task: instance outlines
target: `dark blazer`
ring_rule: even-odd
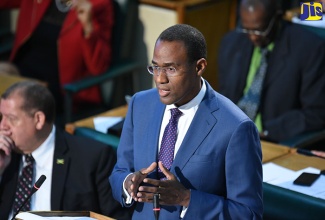
[[[325,128],[325,41],[307,31],[298,25],[283,22],[275,40],[275,46],[269,58],[269,63],[263,87],[261,105],[261,113],[262,117],[263,129],[268,131],[270,140],[277,141],[281,141],[305,132]],[[238,103],[243,94],[253,49],[253,45],[246,35],[232,31],[225,36],[222,40],[218,58],[219,74],[219,83],[220,93],[231,99],[234,103]]]
[[[191,190],[190,204],[183,219],[262,219],[263,208],[261,150],[259,137],[254,123],[235,105],[228,99],[214,91],[206,81],[207,87],[206,94],[201,102],[181,145],[170,170],[185,187]],[[130,173],[149,166],[153,162],[157,161],[158,147],[160,129],[165,107],[160,101],[157,89],[153,89],[137,93],[130,102],[122,133],[121,139],[118,149],[118,160],[110,179],[114,197],[125,205],[122,195],[122,187],[125,177]],[[154,219],[153,208],[152,204],[139,202],[132,204],[136,207],[132,218],[138,220],[149,219]],[[161,206],[160,219],[166,220],[173,219],[179,219],[182,208],[181,206]],[[157,172],[152,172],[149,177],[157,179]]]
[[[73,136],[57,128],[56,131],[51,192],[51,210],[82,211],[93,211],[101,214],[120,219],[129,219],[129,210],[122,209],[121,205],[113,199],[111,189],[108,178],[116,161],[116,155],[112,148],[91,139]],[[12,207],[14,195],[18,178],[18,171],[21,155],[12,152],[12,160],[9,166],[4,172],[0,186],[0,220],[6,220]],[[64,164],[57,163],[57,159],[64,159]]]

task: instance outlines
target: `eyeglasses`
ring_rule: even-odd
[[[274,16],[271,20],[267,28],[263,31],[255,30],[251,30],[243,28],[237,28],[236,31],[242,33],[252,35],[260,36],[264,37],[268,35],[272,28],[275,22],[276,18],[276,16]]]
[[[153,65],[148,65],[147,68],[148,72],[152,75],[159,76],[161,72],[163,72],[165,73],[167,77],[172,77],[179,76],[181,73],[176,70],[177,69],[171,66],[165,67],[161,67]]]

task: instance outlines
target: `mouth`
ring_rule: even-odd
[[[162,89],[158,89],[159,94],[161,97],[165,97],[169,95],[170,94],[170,90]]]

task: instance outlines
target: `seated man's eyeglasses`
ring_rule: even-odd
[[[246,34],[260,36],[264,37],[268,35],[270,32],[275,22],[276,18],[276,16],[274,16],[269,23],[267,28],[263,31],[257,30],[251,30],[243,28],[237,28],[236,30],[237,32]]]
[[[167,77],[171,77],[178,76],[182,73],[178,71],[177,72],[176,68],[175,68],[171,66],[164,67],[160,67],[155,65],[148,65],[147,68],[148,72],[152,75],[159,76],[161,72],[165,73]]]

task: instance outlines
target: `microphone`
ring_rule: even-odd
[[[35,183],[31,191],[31,192],[19,208],[14,214],[11,220],[14,220],[16,216],[30,198],[41,186],[46,179],[46,176],[45,175],[41,175],[41,176]]]
[[[153,211],[155,216],[155,220],[158,220],[159,218],[160,209],[159,200],[159,194],[157,193],[155,193],[153,197]]]
[[[41,186],[46,179],[46,176],[45,175],[41,175],[40,177],[35,183],[32,189],[31,195],[35,193]]]

